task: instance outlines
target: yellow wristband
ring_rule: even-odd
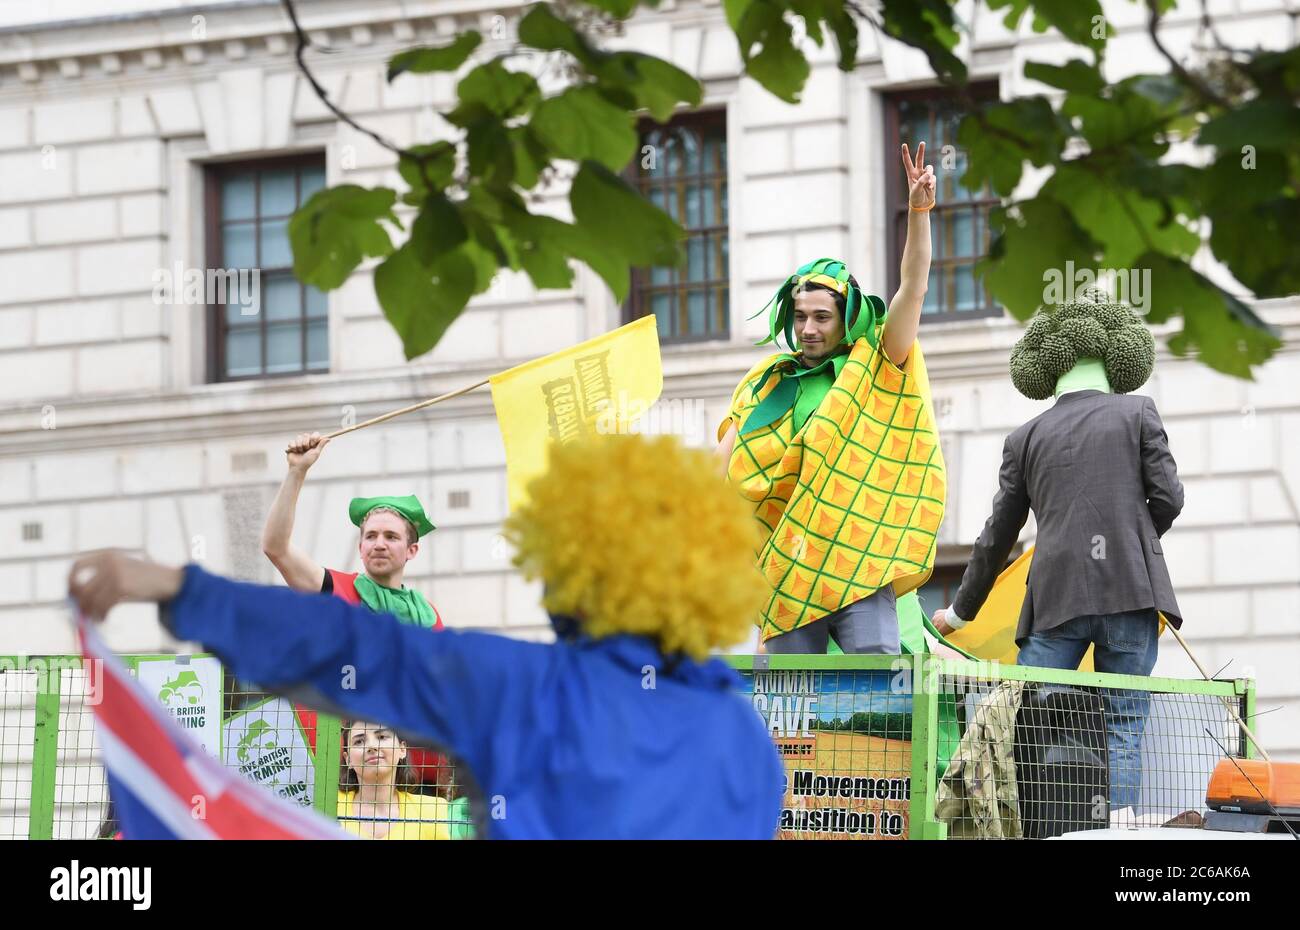
[[[910,211],[921,212],[928,212],[933,209],[935,205],[935,201],[932,201],[928,206],[922,207],[916,207],[909,205]]]

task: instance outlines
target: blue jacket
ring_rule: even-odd
[[[239,677],[329,712],[390,725],[404,738],[447,750],[469,769],[477,788],[480,835],[492,838],[773,838],[783,798],[783,765],[757,713],[736,692],[738,678],[722,661],[668,661],[648,638],[625,635],[596,640],[578,637],[548,645],[471,632],[430,632],[328,596],[232,581],[186,565],[181,589],[162,614],[175,637],[203,643]]]

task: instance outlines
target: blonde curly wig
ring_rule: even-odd
[[[541,577],[547,589],[543,604],[552,613],[575,617],[588,635],[597,638],[620,634],[637,634],[655,639],[665,654],[683,653],[697,660],[746,639],[766,595],[766,583],[754,564],[758,526],[740,497],[720,479],[717,459],[708,452],[684,448],[675,438],[632,435],[600,435],[552,446],[548,471],[529,484],[529,501],[505,522],[505,535],[518,550],[514,562],[528,579]]]

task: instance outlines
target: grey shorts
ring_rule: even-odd
[[[901,648],[895,596],[892,585],[888,585],[865,598],[847,605],[820,619],[790,632],[769,639],[764,646],[769,654],[808,654],[825,655],[829,637],[833,637],[845,654],[873,654],[900,655]]]

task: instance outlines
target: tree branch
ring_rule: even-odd
[[[1161,42],[1158,33],[1160,18],[1157,6],[1157,0],[1145,0],[1149,11],[1148,32],[1157,50],[1169,63],[1172,71],[1185,85],[1195,90],[1202,100],[1226,110],[1232,109],[1232,105],[1203,81],[1191,73],[1175,58]]]
[[[361,125],[330,101],[328,94],[306,65],[304,55],[306,48],[310,46],[311,42],[299,23],[296,11],[291,0],[282,0],[282,4],[294,28],[297,38],[295,57],[298,67],[309,83],[318,97],[328,110],[345,123],[373,139],[378,144],[400,156],[405,155],[418,160],[418,156],[412,154],[391,142],[377,133]]]

